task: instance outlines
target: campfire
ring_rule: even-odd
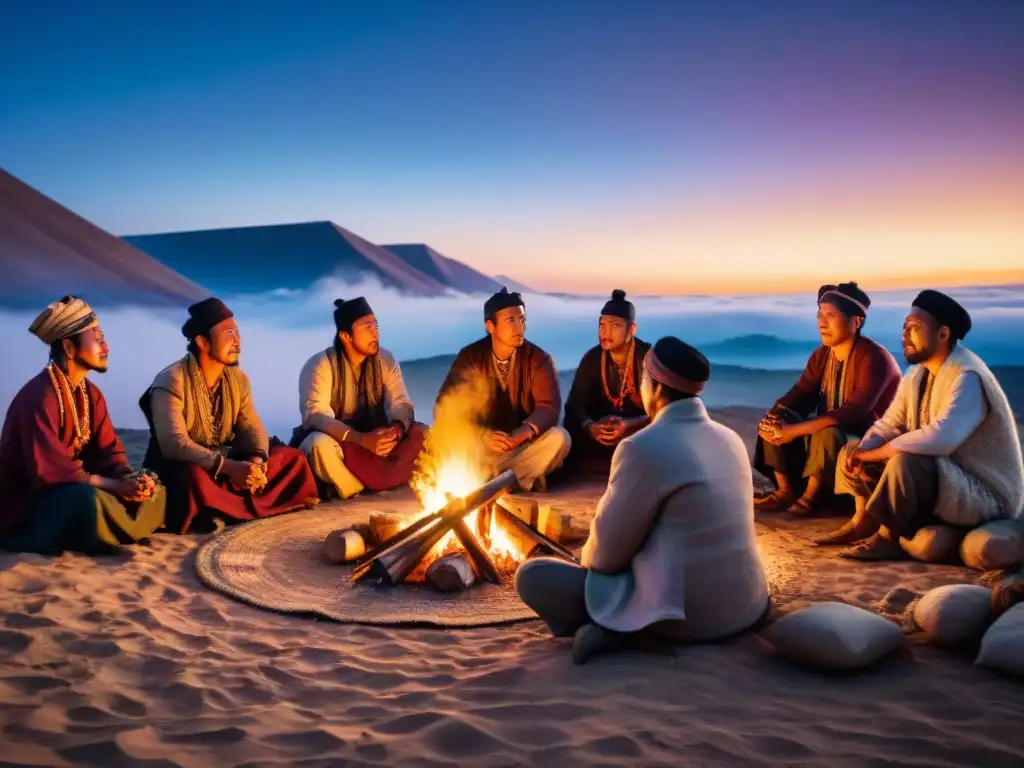
[[[460,497],[448,492],[438,509],[426,509],[416,518],[395,525],[394,516],[379,513],[366,524],[331,534],[352,557],[338,557],[355,565],[350,581],[371,580],[378,585],[395,586],[404,583],[427,582],[444,591],[465,589],[477,583],[501,584],[513,575],[520,562],[533,554],[553,554],[575,561],[575,557],[557,541],[523,518],[530,515],[537,505],[532,503],[518,504],[502,497],[517,484],[511,469]],[[358,548],[347,547],[355,539],[380,542],[371,549],[356,555]]]
[[[394,586],[404,583],[429,583],[443,591],[465,589],[477,583],[500,584],[511,578],[520,562],[534,554],[553,554],[575,560],[574,555],[561,545],[562,529],[569,523],[548,507],[541,508],[536,502],[508,494],[518,485],[511,469],[492,478],[491,459],[484,453],[483,442],[469,415],[484,393],[478,383],[468,382],[440,404],[411,484],[419,500],[420,512],[407,518],[391,512],[372,513],[367,523],[330,534],[327,544],[329,558],[354,565],[351,581],[372,581],[379,585]]]

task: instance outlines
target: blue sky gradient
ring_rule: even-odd
[[[1020,268],[1024,180],[1024,4],[943,2],[780,3],[582,2],[448,2],[327,3],[167,3],[67,2],[7,3],[0,14],[0,165],[92,221],[118,234],[328,219],[378,242],[424,241],[489,273],[506,272],[541,288],[605,290],[628,264],[647,263],[645,274],[624,277],[627,289],[725,287],[738,272],[755,285],[762,274],[815,282],[836,238],[870,257],[861,269],[878,280],[965,268],[1003,273]]]

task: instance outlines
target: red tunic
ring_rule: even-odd
[[[97,386],[89,381],[85,382],[90,406],[91,438],[76,458],[72,452],[74,429],[69,408],[65,406],[65,426],[60,428],[60,404],[48,373],[44,370],[24,385],[10,403],[0,436],[0,534],[13,530],[23,521],[39,494],[56,485],[71,483],[86,483],[90,474],[114,477],[130,470],[124,449],[110,420],[105,399]],[[79,398],[75,404],[80,410],[84,402]]]

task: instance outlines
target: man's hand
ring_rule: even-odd
[[[360,436],[359,443],[365,449],[379,456],[384,457],[388,455],[397,445],[399,441],[401,431],[398,427],[393,426],[380,427],[368,433],[364,433]]]
[[[797,439],[796,428],[799,425],[785,424],[780,424],[775,429],[769,441],[777,445],[784,445]]]
[[[601,420],[604,429],[602,437],[599,440],[602,444],[611,446],[618,443],[624,437],[628,431],[628,424],[622,417],[615,415],[610,415],[605,417]]]
[[[151,475],[145,472],[140,472],[133,476],[137,477],[139,491],[138,496],[135,500],[144,501],[152,496],[156,489],[157,483]]]
[[[863,457],[864,451],[858,446],[846,451],[844,460],[845,468],[850,474],[859,474],[860,470],[863,465]]]
[[[258,493],[264,489],[268,483],[267,474],[267,467],[262,457],[257,456],[251,458],[249,462],[250,466],[250,470],[246,486],[250,491]]]
[[[129,474],[113,480],[112,492],[126,502],[145,501],[152,493],[147,482],[148,478],[143,475]]]
[[[872,463],[886,461],[896,455],[899,452],[891,446],[891,443],[886,443],[878,447],[868,450],[858,450],[850,453],[856,453],[861,466]]]
[[[238,490],[246,490],[250,484],[250,478],[262,472],[260,467],[251,462],[232,459],[226,459],[223,465],[222,474],[226,475],[231,485]]]
[[[511,436],[504,432],[498,431],[487,431],[484,436],[484,443],[491,452],[498,454],[506,453],[514,448],[515,444]]]
[[[606,430],[604,424],[599,421],[589,421],[586,425],[585,430],[590,437],[597,442],[602,442]]]

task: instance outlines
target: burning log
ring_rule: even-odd
[[[427,568],[426,578],[433,586],[442,591],[461,591],[473,586],[477,579],[477,575],[469,559],[463,553],[454,553],[440,557]]]
[[[367,552],[355,561],[357,568],[367,567],[372,560],[386,553],[440,518],[440,512],[436,512],[417,520],[388,539]]]
[[[578,558],[569,550],[560,544],[531,526],[512,513],[501,504],[494,504],[494,514],[506,525],[532,541],[537,545],[547,548],[554,554],[575,563],[579,563]]]
[[[459,540],[467,554],[478,579],[495,584],[500,584],[502,580],[498,571],[486,548],[481,544],[481,540],[474,536],[464,520],[458,520],[453,527],[456,536]],[[479,510],[478,517],[483,517],[484,509]]]
[[[448,532],[461,523],[461,538],[471,539],[473,535],[463,521],[464,517],[475,509],[489,504],[515,486],[516,478],[513,470],[508,470],[461,499],[455,499],[437,512],[422,518],[361,558],[350,580],[356,581],[369,574],[375,575],[378,583],[394,586],[401,583],[416,567],[419,563]],[[497,577],[497,572],[490,561],[490,567]],[[483,551],[477,540],[477,551]],[[483,569],[488,570],[485,563]]]
[[[408,539],[388,553],[383,554],[372,561],[366,573],[374,577],[379,585],[396,586],[404,581],[409,575],[452,528],[452,523],[450,519],[441,518],[417,535]]]

